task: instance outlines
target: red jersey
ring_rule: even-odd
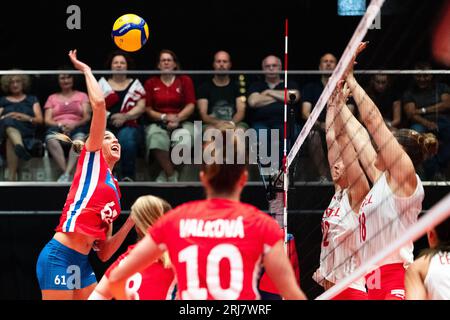
[[[159,260],[152,264],[141,272],[136,273],[127,280],[126,285],[127,291],[131,291],[138,294],[134,296],[139,300],[173,300],[175,295],[175,288],[176,282],[172,268],[165,268],[162,262]],[[108,278],[113,269],[117,267],[128,255],[135,245],[128,246],[127,252],[121,255],[108,269],[104,275]]]
[[[74,179],[65,203],[59,224],[55,230],[58,232],[77,232],[91,236],[101,240],[105,240],[109,225],[117,218],[121,211],[120,204],[120,189],[117,181],[113,176],[103,156],[101,149],[95,152],[88,152],[84,146],[79,158]]]
[[[211,199],[191,202],[179,206],[159,219],[148,232],[159,247],[163,250],[168,249],[169,255],[177,276],[179,297],[184,300],[203,300],[207,299],[226,300],[249,300],[260,299],[257,287],[262,265],[263,255],[269,251],[275,243],[283,239],[283,234],[276,221],[265,213],[250,205],[224,199]]]
[[[288,233],[287,252],[290,261],[294,271],[295,277],[297,281],[298,285],[300,285],[300,270],[298,256],[296,248],[295,241],[293,235]],[[279,294],[275,286],[266,273],[264,272],[260,280],[259,285],[260,290],[274,294]],[[284,238],[284,229],[281,229],[283,233]]]
[[[187,104],[196,102],[193,83],[190,77],[182,75],[180,76],[176,76],[174,82],[169,86],[165,85],[161,80],[160,77],[153,77],[147,80],[144,85],[146,94],[146,105],[151,107],[156,111],[163,113],[175,114],[180,112]]]

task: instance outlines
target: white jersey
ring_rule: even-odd
[[[323,236],[321,245],[320,266],[312,277],[315,281],[323,286],[324,279],[329,281],[335,283],[347,277],[360,266],[358,256],[355,254],[357,249],[356,235],[358,234],[358,220],[356,215],[351,208],[348,197],[348,190],[344,189],[335,193],[328,207],[323,214],[322,223],[322,232]],[[365,280],[362,278],[348,286],[365,292]]]
[[[367,261],[375,255],[398,239],[410,226],[417,222],[418,216],[422,209],[422,203],[424,196],[424,190],[420,178],[416,175],[417,181],[417,185],[416,189],[412,195],[408,197],[399,197],[394,194],[387,182],[386,173],[383,173],[373,186],[362,203],[359,215],[359,235],[358,239],[360,247],[359,254],[361,257],[361,261]],[[398,263],[403,263],[405,267],[414,261],[413,251],[413,242],[410,242],[394,253],[386,259],[378,263],[374,268],[387,264]]]
[[[428,294],[428,299],[433,300],[450,300],[450,252],[438,252],[431,258],[427,274],[424,280],[424,284],[427,290]]]

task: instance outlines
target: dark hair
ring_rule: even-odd
[[[320,55],[319,62],[319,66],[320,64],[321,63],[324,56],[329,55],[333,56],[336,62],[337,65],[338,60],[335,54],[329,51],[325,52],[324,52]]]
[[[156,66],[158,69],[159,60],[160,62],[161,56],[162,54],[166,53],[171,55],[176,65],[176,66],[175,70],[179,70],[181,69],[181,65],[177,56],[172,50],[167,49],[163,49],[159,52],[158,59]]]
[[[450,252],[450,217],[447,217],[447,218],[436,226],[435,225],[434,229],[437,235],[438,241],[438,245],[434,248],[429,248],[422,251],[421,252],[419,256],[430,255],[432,256],[441,251],[448,252]]]
[[[220,193],[231,193],[242,174],[247,168],[245,141],[239,141],[233,123],[228,123],[215,128],[220,130],[222,139],[219,139],[208,142],[204,145],[204,151],[207,147],[211,152],[211,154],[214,158],[213,163],[207,164],[204,159],[201,168],[209,183],[214,191]],[[227,163],[230,159],[230,155],[227,156],[228,146],[232,145],[233,147],[232,163]]]
[[[432,66],[430,62],[428,61],[417,61],[414,65],[414,69],[419,70],[428,70],[432,69]]]
[[[59,73],[54,76],[57,84],[59,87],[59,76],[67,73],[64,72],[67,71],[74,71],[74,68],[69,65],[65,65],[58,66],[57,70],[60,71]],[[66,74],[69,75],[73,80],[73,87],[74,89],[77,85],[78,80],[79,82],[79,76],[74,74]]]
[[[414,166],[416,167],[421,164],[424,160],[437,153],[438,147],[438,140],[434,134],[430,133],[421,134],[414,130],[408,129],[399,129],[393,133],[398,142],[399,142],[412,161]]]
[[[120,50],[117,50],[113,51],[109,54],[105,63],[105,68],[109,70],[111,69],[111,65],[113,60],[116,56],[123,56],[125,59],[127,63],[127,70],[131,70],[134,69],[135,65],[133,58],[125,51]]]

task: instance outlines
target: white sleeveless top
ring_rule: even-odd
[[[444,252],[440,251],[431,258],[427,274],[424,280],[424,284],[427,290],[428,294],[428,299],[433,300],[450,300],[450,252]]]
[[[394,194],[388,184],[386,177],[386,173],[383,173],[373,186],[362,203],[359,214],[359,235],[357,240],[359,243],[359,253],[361,261],[367,261],[396,240],[413,224],[417,222],[418,216],[422,209],[422,202],[424,198],[424,190],[420,178],[416,175],[417,181],[417,185],[416,189],[412,195],[408,197],[399,197]],[[383,261],[379,262],[377,266],[373,266],[373,268],[388,264],[397,263],[403,263],[405,267],[414,261],[413,251],[413,242],[410,242],[399,250]]]
[[[352,211],[348,197],[348,190],[344,189],[335,193],[328,207],[325,211],[322,218],[322,232],[323,236],[321,246],[320,265],[312,277],[315,281],[323,286],[324,279],[336,284],[339,281],[347,277],[361,265],[356,254],[357,247],[358,221],[356,214]],[[365,292],[365,280],[362,278],[348,286],[355,289]]]

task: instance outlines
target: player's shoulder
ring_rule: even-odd
[[[424,277],[429,266],[432,258],[434,256],[431,254],[423,254],[423,255],[416,259],[413,263],[409,265],[406,271],[408,274],[417,273]]]
[[[238,205],[239,206],[247,212],[253,214],[258,214],[256,215],[262,214],[263,216],[267,216],[267,214],[266,214],[262,211],[253,205],[243,202],[239,202]]]
[[[244,203],[240,203],[240,212],[242,212],[245,219],[252,220],[256,223],[257,222],[263,224],[271,223],[275,223],[276,225],[276,222],[272,216],[271,216],[267,213],[250,204]]]

